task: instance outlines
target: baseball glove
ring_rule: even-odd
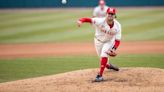
[[[112,51],[106,52],[109,56],[114,57],[118,54],[116,52],[111,50]]]

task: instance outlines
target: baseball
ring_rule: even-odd
[[[66,4],[67,2],[67,0],[62,0],[62,4]]]

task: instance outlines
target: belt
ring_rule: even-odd
[[[102,43],[105,43],[109,41],[110,40],[104,41],[102,41],[96,37],[95,38],[96,40]]]

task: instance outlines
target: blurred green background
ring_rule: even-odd
[[[79,18],[84,17],[92,17],[92,9],[88,8],[89,9],[55,9],[35,11],[36,10],[18,10],[5,12],[5,11],[0,12],[0,43],[22,43],[55,42],[75,42],[82,41],[86,42],[91,41],[93,40],[94,32],[94,28],[91,27],[91,25],[85,24],[80,28],[77,27],[76,22]],[[163,27],[164,21],[164,8],[132,8],[134,9],[126,8],[118,8],[117,18],[122,25],[122,30],[123,35],[122,40],[125,41],[132,41],[151,40],[164,40],[164,25]]]

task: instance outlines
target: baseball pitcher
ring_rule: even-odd
[[[105,67],[108,69],[113,69],[117,71],[119,71],[119,68],[111,64],[107,64],[108,60],[108,56],[109,56],[113,57],[117,55],[116,53],[116,49],[117,49],[120,43],[121,37],[121,24],[115,19],[116,17],[116,9],[114,8],[108,8],[106,12],[106,17],[102,18],[80,18],[77,22],[77,23],[79,27],[84,23],[91,23],[95,28],[95,35],[94,40],[96,51],[98,55],[100,58],[101,65],[100,68],[98,75],[96,77],[95,81],[98,82],[103,81],[103,74]]]

